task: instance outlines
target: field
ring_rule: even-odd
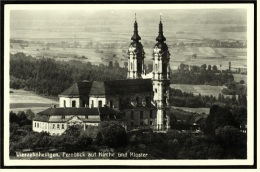
[[[14,112],[23,111],[27,111],[25,110],[30,109],[35,113],[39,112],[48,108],[51,107],[52,104],[58,104],[58,101],[57,101],[39,96],[34,93],[28,91],[11,89],[9,91],[14,93],[10,93],[10,110]]]
[[[235,81],[238,82],[242,80],[244,80],[246,85],[247,81],[247,75],[235,74],[233,74],[234,78]]]
[[[219,93],[221,93],[222,89],[226,87],[224,86],[218,86],[202,85],[194,85],[178,84],[171,84],[170,87],[175,89],[179,89],[183,91],[183,92],[192,93],[195,95],[197,95],[201,94],[202,96],[206,96],[206,95],[210,96],[211,95],[217,97],[219,96]]]
[[[172,107],[175,109],[180,109],[184,111],[192,112],[202,114],[202,113],[209,114],[210,108],[194,108],[180,107]]]

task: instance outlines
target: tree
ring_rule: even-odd
[[[25,114],[26,114],[27,118],[27,119],[32,121],[35,116],[35,115],[32,111],[31,109],[28,109]]]
[[[119,61],[115,60],[114,65],[115,68],[119,68],[120,67],[118,62]]]
[[[109,67],[112,68],[113,68],[113,62],[111,61],[109,61]]]
[[[228,125],[233,126],[238,128],[239,126],[237,122],[235,121],[234,117],[230,111],[227,107],[221,107],[217,105],[214,105],[210,108],[210,112],[207,118],[206,117],[205,126],[205,133],[210,134],[214,134],[216,129],[219,127],[223,127]]]
[[[218,70],[216,65],[213,66],[213,71],[216,72],[218,71],[216,70]]]
[[[211,71],[211,65],[208,65],[208,71]]]
[[[127,137],[125,129],[118,123],[117,122],[113,122],[107,121],[109,122],[101,122],[100,125],[100,131],[102,135],[103,140],[103,144],[108,146],[116,148],[124,146],[127,144]]]
[[[244,80],[240,80],[239,84],[240,83],[241,84],[245,84],[245,81]]]
[[[127,68],[128,66],[128,62],[124,62],[124,67]]]

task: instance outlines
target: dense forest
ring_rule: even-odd
[[[127,68],[121,68],[117,65],[107,66],[101,64],[99,66],[91,64],[90,62],[84,63],[74,60],[66,62],[64,61],[55,61],[54,59],[46,58],[38,59],[27,56],[23,53],[18,53],[16,54],[10,54],[10,87],[16,89],[23,89],[33,91],[39,94],[42,94],[48,96],[56,96],[62,92],[74,83],[80,81],[86,80],[93,81],[93,80],[97,81],[112,80],[121,79],[125,79],[127,74]]]
[[[176,84],[183,84],[208,85],[215,85],[213,86],[223,85],[229,81],[234,81],[234,78],[232,74],[227,71],[219,71],[215,65],[213,67],[210,65],[203,64],[201,67],[197,66],[191,66],[183,64],[180,64],[180,65],[177,70],[177,71],[172,72],[171,77],[171,83]]]

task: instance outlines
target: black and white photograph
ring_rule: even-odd
[[[254,4],[219,4],[195,4],[5,4],[4,9],[4,88],[4,119],[3,123],[4,135],[4,166],[65,166],[114,165],[129,166],[133,165],[152,166],[201,166],[254,166],[256,162],[255,156],[256,108],[254,97],[255,58],[254,47]]]

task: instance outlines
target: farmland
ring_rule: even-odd
[[[23,90],[10,89],[10,91],[13,93],[10,93],[10,110],[14,112],[23,111],[27,111],[25,110],[30,109],[35,113],[44,110],[50,107],[51,107],[52,104],[58,104],[58,101],[42,97],[32,92],[27,91]]]
[[[175,89],[179,89],[183,91],[183,92],[192,93],[195,95],[201,94],[203,96],[207,96],[205,95],[209,96],[212,95],[216,97],[218,97],[221,92],[224,87],[225,89],[225,86],[218,86],[202,85],[194,85],[178,84],[171,84],[170,87]]]
[[[172,107],[175,109],[180,109],[184,111],[196,113],[202,114],[203,113],[207,114],[204,116],[205,118],[208,113],[209,115],[210,108],[194,108],[180,107]]]

